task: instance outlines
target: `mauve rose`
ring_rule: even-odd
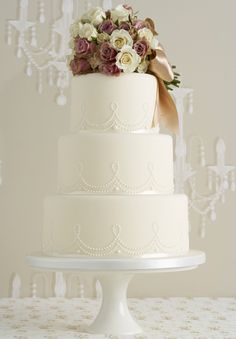
[[[119,29],[123,29],[128,31],[132,28],[131,27],[130,23],[126,22],[121,22],[119,26]]]
[[[100,72],[106,75],[113,76],[119,76],[121,72],[121,71],[117,66],[115,63],[104,63],[99,65],[99,72]]]
[[[71,62],[70,65],[70,67],[72,71],[73,75],[85,74],[91,72],[91,67],[88,61],[89,60],[83,59],[74,58]]]
[[[101,33],[102,32],[106,33],[110,35],[117,27],[113,22],[112,20],[107,20],[103,21],[99,26],[98,29]]]
[[[138,41],[134,44],[133,48],[137,53],[140,57],[144,57],[147,53],[149,47],[147,41],[143,39]]]
[[[81,57],[85,57],[90,55],[94,53],[96,49],[96,43],[94,42],[90,42],[85,38],[76,38],[75,41],[75,49],[77,56],[81,58]]]
[[[134,22],[134,27],[138,30],[146,27],[146,26],[145,22],[141,20],[138,20]]]
[[[105,42],[100,45],[100,57],[102,61],[108,62],[112,62],[116,60],[117,51],[116,51],[110,43],[106,42]]]

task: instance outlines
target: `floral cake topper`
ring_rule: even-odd
[[[149,18],[141,20],[129,5],[120,4],[114,9],[105,12],[101,7],[93,7],[79,19],[72,24],[70,31],[71,35],[70,46],[72,52],[68,59],[69,66],[74,76],[90,73],[101,73],[110,76],[118,76],[122,73],[146,73],[153,74],[157,79],[159,84],[158,89],[159,100],[157,109],[160,118],[162,117],[167,126],[176,131],[178,125],[178,121],[176,109],[172,99],[167,90],[172,89],[172,85],[179,87],[179,74],[174,71],[175,66],[171,66],[167,59],[164,50],[157,37],[158,36],[153,20]],[[154,118],[154,125],[157,123]]]

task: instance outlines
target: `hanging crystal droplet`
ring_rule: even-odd
[[[37,47],[37,41],[35,37],[32,37],[31,40],[30,45],[33,47]]]
[[[205,238],[206,228],[206,221],[205,216],[206,215],[202,216],[202,219],[200,229],[200,236],[201,238]]]
[[[57,96],[56,101],[57,105],[62,106],[63,106],[67,103],[67,99],[65,95],[62,93],[61,93]]]
[[[22,51],[20,47],[17,49],[17,58],[21,58],[22,56]]]
[[[211,214],[210,218],[211,216],[211,220],[212,222],[216,221],[216,213],[214,209],[212,209]]]
[[[217,193],[219,189],[219,178],[220,177],[216,176],[215,183],[215,189]]]
[[[37,47],[37,43],[36,36],[35,26],[32,26],[31,31],[31,36],[30,45],[33,47]]]
[[[60,88],[61,88],[61,83],[62,77],[61,72],[58,72],[57,83],[57,87]]]
[[[193,92],[189,93],[189,99],[188,108],[188,112],[189,114],[193,114],[193,93],[191,93]]]
[[[39,21],[41,24],[45,23],[45,16],[42,12],[39,17]]]
[[[42,25],[44,23],[46,18],[45,18],[44,3],[45,2],[41,1],[39,3],[39,21]]]
[[[224,205],[225,201],[225,195],[223,193],[221,196],[221,201]]]
[[[228,181],[226,176],[226,178],[224,180],[223,184],[224,190],[227,190],[229,187]]]
[[[235,192],[236,188],[235,180],[235,176],[234,171],[231,171],[230,180],[231,181],[230,188],[232,192]]]
[[[12,44],[12,38],[11,27],[9,23],[7,30],[7,44],[10,45]]]
[[[201,167],[203,167],[205,166],[205,157],[203,154],[201,157],[201,163],[200,161]]]
[[[236,188],[235,182],[232,182],[231,185],[231,191],[234,192],[235,192]]]
[[[200,164],[203,168],[205,165],[205,152],[204,147],[202,144],[200,147]]]
[[[54,83],[53,80],[53,74],[52,67],[49,67],[48,74],[48,84],[51,88],[52,87]]]
[[[201,226],[200,229],[200,236],[201,238],[205,238],[205,226]]]
[[[29,61],[26,68],[26,72],[27,76],[31,77],[32,75],[32,69],[31,64]]]
[[[208,189],[211,190],[212,190],[212,174],[210,170],[208,173]]]
[[[11,35],[7,35],[7,45],[11,46],[10,45],[12,44],[12,40]]]

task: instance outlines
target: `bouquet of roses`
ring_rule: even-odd
[[[130,6],[120,4],[115,9],[105,12],[101,7],[93,7],[71,26],[71,37],[70,46],[72,53],[69,58],[69,65],[74,75],[99,72],[108,75],[118,76],[121,72],[128,73],[136,72],[141,73],[148,73],[150,63],[156,56],[156,51],[159,45],[153,21],[150,19],[140,20]],[[174,81],[178,86],[177,74],[176,72]]]

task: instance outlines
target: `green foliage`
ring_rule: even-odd
[[[179,87],[179,86],[181,82],[179,79],[180,78],[180,74],[175,71],[176,67],[175,65],[172,65],[172,68],[174,72],[174,79],[170,82],[164,81],[165,87],[166,85],[167,90],[171,90],[175,89],[172,87]]]

